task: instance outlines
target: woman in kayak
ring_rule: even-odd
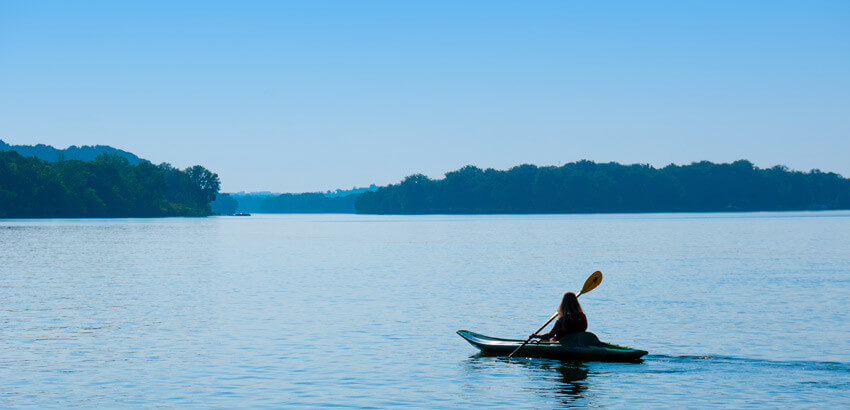
[[[587,329],[587,320],[578,301],[577,296],[571,292],[567,292],[563,297],[560,305],[558,309],[558,318],[554,326],[550,332],[542,335],[533,334],[529,337],[541,339],[541,341],[556,342],[566,335],[571,333],[582,332]]]

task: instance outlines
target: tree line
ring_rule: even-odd
[[[134,165],[121,155],[101,154],[91,161],[76,160],[49,162],[33,157],[25,157],[14,151],[0,152],[0,218],[152,217],[165,216],[205,216],[211,214],[209,203],[215,199],[220,187],[219,176],[199,165],[180,170],[166,163],[154,165],[146,160]]]
[[[214,210],[221,209],[220,213],[234,213],[224,211],[237,208],[239,212],[260,213],[356,213],[354,204],[358,194],[354,193],[343,196],[331,196],[321,193],[287,193],[276,195],[252,195],[224,194],[228,197],[216,201]],[[228,202],[233,199],[233,203]]]
[[[433,214],[520,213],[590,213],[764,211],[850,209],[850,180],[833,173],[814,170],[807,172],[792,171],[782,165],[762,170],[746,160],[718,164],[706,161],[680,166],[672,164],[662,168],[639,164],[600,163],[585,160],[558,166],[520,165],[505,171],[468,166],[445,174],[445,178],[435,180],[419,174],[409,176],[399,183],[360,194],[355,203],[357,213],[378,214]]]

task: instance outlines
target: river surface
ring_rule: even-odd
[[[0,406],[219,407],[502,407],[553,408],[573,406],[630,407],[850,407],[850,212],[797,213],[466,216],[266,215],[180,219],[0,220]],[[572,363],[549,360],[484,358],[454,332],[462,328],[493,336],[524,338],[554,313],[563,291],[577,291],[593,270],[604,272],[603,284],[580,299],[593,331],[604,341],[649,350],[646,360],[637,364]]]

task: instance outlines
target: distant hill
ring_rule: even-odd
[[[0,152],[5,151],[15,151],[25,157],[35,157],[50,162],[57,162],[60,160],[71,160],[94,161],[100,154],[104,154],[116,155],[127,159],[131,165],[137,165],[145,160],[129,152],[103,145],[87,146],[71,146],[65,149],[58,149],[48,145],[40,144],[32,146],[30,145],[12,145],[0,140]]]
[[[341,197],[348,196],[352,194],[359,194],[365,192],[369,192],[377,190],[379,186],[372,184],[368,187],[353,187],[352,189],[346,190],[338,189],[334,191],[327,190],[324,194],[327,197]]]
[[[231,205],[231,200],[237,201],[237,212],[258,213],[355,213],[354,203],[358,195],[377,190],[378,186],[373,184],[368,187],[354,187],[348,190],[339,189],[332,191],[304,193],[273,193],[269,191],[253,192],[248,193],[244,192],[222,194],[221,200],[212,204],[214,212],[225,213]]]
[[[239,191],[241,192],[230,193],[228,194],[235,197],[238,196],[242,197],[247,196],[255,196],[259,197],[274,196],[280,195],[283,193],[276,193],[269,191],[263,191],[251,192]]]
[[[261,203],[259,212],[264,213],[355,213],[355,200],[359,194],[350,194],[346,196],[332,197],[328,197],[321,193],[303,193],[299,194],[285,194],[265,198]]]
[[[211,211],[216,214],[225,215],[230,215],[236,213],[238,205],[238,201],[230,195],[226,193],[217,193],[215,200],[210,203]]]
[[[229,196],[233,199],[237,201],[237,212],[258,213],[262,213],[261,209],[263,209],[262,204],[264,200],[270,197],[279,195],[281,194],[274,194],[269,192],[247,193],[239,192],[241,193],[230,193]]]
[[[226,195],[237,202],[237,211],[252,213],[355,213],[354,202],[359,194],[353,193],[343,196],[328,196],[323,193],[273,194],[254,193],[250,194],[232,194]],[[218,207],[225,204],[214,204]],[[229,199],[222,198],[225,202]],[[221,213],[224,211],[215,211]]]
[[[850,209],[850,181],[837,174],[815,170],[808,172],[792,171],[781,165],[762,170],[745,159],[731,163],[717,164],[706,161],[680,166],[672,164],[662,168],[639,164],[627,165],[581,161],[557,167],[551,166],[520,165],[507,170],[481,169],[471,165],[446,174],[444,179],[433,180],[421,174],[407,177],[400,183],[360,194],[356,200],[357,213],[379,214],[584,213],[677,212],[772,211]]]

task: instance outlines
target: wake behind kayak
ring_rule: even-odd
[[[591,332],[579,332],[567,335],[558,342],[550,343],[545,342],[525,344],[514,356],[525,357],[536,357],[575,361],[635,362],[648,353],[647,351],[628,348],[602,342]],[[482,354],[497,356],[506,356],[523,344],[524,340],[494,338],[465,330],[458,330],[458,334],[471,344],[481,350]]]

